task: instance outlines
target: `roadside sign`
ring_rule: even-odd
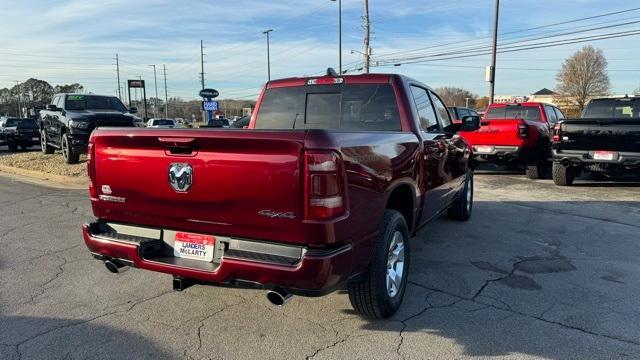
[[[206,111],[217,111],[218,109],[218,102],[216,101],[204,101],[202,102],[203,106],[203,109]]]
[[[209,99],[215,98],[219,96],[219,92],[217,90],[208,88],[204,88],[206,89],[202,89],[199,93],[199,96],[204,98]]]
[[[129,88],[144,88],[145,86],[145,81],[143,80],[128,80],[128,84]]]

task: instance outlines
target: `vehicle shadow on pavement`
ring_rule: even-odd
[[[128,331],[97,323],[101,318],[89,320],[73,320],[54,318],[19,316],[8,316],[0,315],[0,359],[6,360],[23,359],[78,359],[82,358],[103,359],[140,359],[144,358],[157,359],[172,358],[167,352],[143,337]],[[99,349],[109,349],[109,352],[95,351]]]
[[[640,295],[640,249],[637,235],[640,231],[640,201],[476,201],[471,221],[462,223],[441,218],[426,226],[411,242],[411,273],[403,305],[397,314],[388,321],[367,321],[360,326],[362,330],[397,332],[398,321],[401,327],[397,354],[407,358],[449,358],[459,356],[513,356],[517,354],[555,359],[576,358],[615,358],[640,356],[640,316],[637,311],[637,300]]]

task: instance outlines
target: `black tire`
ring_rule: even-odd
[[[349,299],[355,311],[364,317],[372,319],[383,319],[391,316],[400,308],[405,291],[409,273],[410,260],[409,231],[405,219],[399,211],[387,209],[379,226],[379,231],[374,252],[374,257],[367,271],[360,280],[351,282],[348,286]],[[389,259],[390,247],[398,233],[403,237],[403,264],[400,285],[395,287],[396,293],[391,295],[392,290],[388,290],[387,272]],[[394,247],[397,252],[399,248]]]
[[[464,187],[458,198],[450,207],[447,211],[447,216],[451,219],[461,221],[467,221],[471,217],[473,206],[473,194],[474,190],[473,179],[473,173],[469,172],[465,181]]]
[[[542,179],[545,177],[547,162],[546,156],[540,153],[538,153],[533,161],[526,164],[526,170],[525,170],[527,178],[534,180],[538,179]]]
[[[573,182],[575,178],[575,169],[570,166],[566,167],[559,163],[554,162],[552,166],[552,175],[554,183],[559,186],[570,186]]]
[[[18,146],[12,141],[10,141],[7,143],[8,149],[10,152],[16,152],[18,148]]]
[[[40,138],[41,144],[41,149],[42,153],[47,154],[53,154],[55,150],[51,145],[49,145],[46,139],[46,134],[45,130],[41,130],[40,132],[41,140]]]
[[[76,164],[79,162],[79,158],[80,154],[76,152],[74,152],[72,147],[69,141],[67,132],[66,134],[65,132],[62,136],[61,146],[63,154],[64,159],[67,164]]]

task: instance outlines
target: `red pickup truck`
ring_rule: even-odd
[[[102,260],[113,273],[125,265],[174,275],[174,288],[180,290],[194,282],[265,288],[270,302],[282,306],[291,295],[319,296],[346,287],[355,310],[367,317],[380,318],[391,316],[401,304],[407,280],[410,260],[410,237],[421,227],[445,211],[452,219],[467,220],[472,212],[473,175],[469,165],[470,147],[457,133],[460,129],[472,130],[480,125],[477,117],[467,117],[463,124],[453,124],[443,102],[429,87],[399,75],[375,74],[286,79],[268,82],[260,97],[248,130],[99,128],[92,134],[88,151],[91,202],[96,221],[83,226],[84,241],[95,258]]]
[[[550,136],[551,130],[558,121],[564,117],[561,111],[553,105],[536,102],[526,102],[511,104],[491,104],[485,114],[481,122],[481,128],[475,131],[460,133],[472,145],[475,159],[481,162],[490,162],[502,165],[525,165],[527,178],[536,179],[544,177],[547,166],[551,157],[551,143]]]

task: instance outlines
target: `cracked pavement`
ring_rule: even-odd
[[[459,223],[442,218],[428,225],[413,239],[410,281],[402,309],[389,321],[368,321],[355,315],[344,290],[319,299],[295,297],[283,308],[275,308],[266,301],[264,291],[194,286],[183,292],[172,292],[170,276],[132,269],[119,275],[109,274],[101,263],[92,259],[81,240],[80,225],[92,217],[86,191],[50,188],[0,176],[0,359],[170,358],[207,359],[259,358],[264,359],[435,359],[440,358],[581,359],[640,358],[640,245],[640,182],[614,184],[579,180],[573,188],[556,188],[550,180],[530,181],[518,174],[484,171],[476,175],[476,201],[471,222]]]

